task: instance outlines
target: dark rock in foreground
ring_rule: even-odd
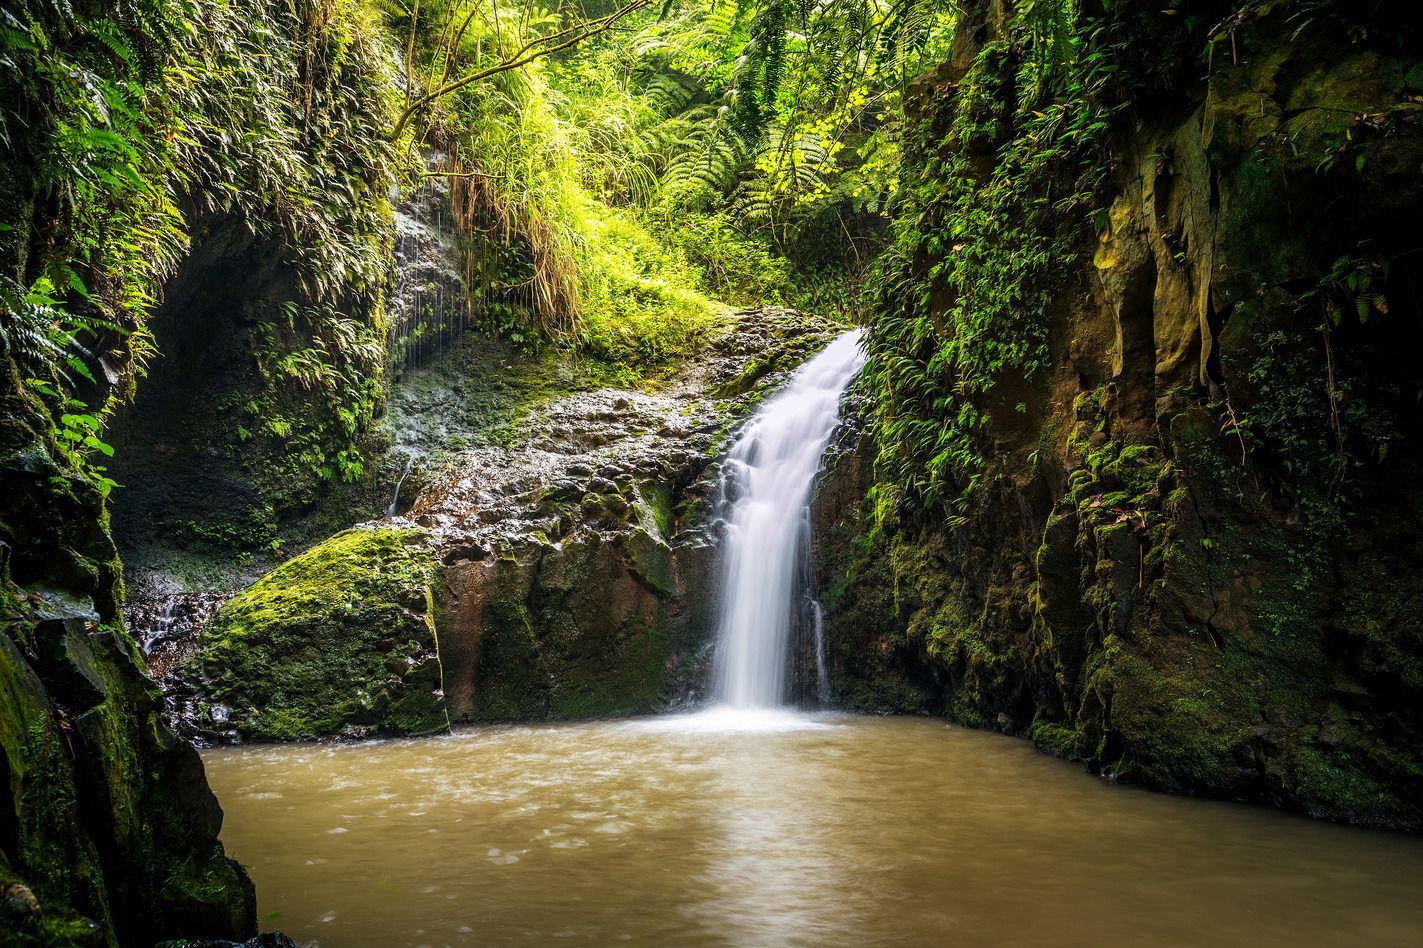
[[[177,738],[164,721],[162,698],[119,619],[119,562],[103,523],[101,496],[90,482],[56,465],[40,411],[17,381],[9,355],[0,347],[0,495],[8,499],[0,529],[0,941],[8,946],[146,944],[179,936],[245,938],[257,930],[252,883],[217,841],[223,814],[206,783],[201,761],[191,745]]]

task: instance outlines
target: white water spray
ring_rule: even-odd
[[[824,450],[838,422],[841,397],[864,363],[860,330],[843,334],[796,372],[784,390],[762,406],[734,444],[723,468],[722,487],[727,524],[723,563],[722,596],[715,661],[717,698],[733,708],[772,708],[782,705],[792,611],[796,606],[797,563],[808,503]]]

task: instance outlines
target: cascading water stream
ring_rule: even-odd
[[[395,516],[398,507],[401,489],[412,468],[415,459],[413,454],[408,456],[403,470],[395,484],[391,500],[386,510],[386,516],[391,517]]]
[[[840,399],[864,363],[860,330],[845,333],[797,371],[784,390],[761,407],[733,446],[723,467],[722,494],[728,531],[724,543],[721,605],[715,659],[717,700],[735,709],[774,708],[783,704],[792,612],[797,607],[797,570],[810,496],[826,445],[838,423]]]

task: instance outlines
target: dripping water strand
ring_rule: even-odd
[[[816,594],[814,532],[810,509],[808,505],[802,510],[800,541],[798,555],[800,566],[799,574],[800,608],[797,614],[800,646],[802,653],[809,651],[815,660],[816,684],[815,694],[820,709],[829,708],[829,689],[823,630],[823,611]],[[811,641],[807,650],[803,641],[805,627],[810,629]]]
[[[809,596],[809,603],[812,617],[817,678],[817,698],[821,708],[828,708],[830,704],[830,688],[826,655],[826,647],[823,629],[823,609],[818,599]]]
[[[391,500],[386,510],[386,516],[392,517],[396,514],[402,487],[413,465],[414,459],[414,455],[408,455],[406,461],[406,463],[402,472],[395,484]]]
[[[472,302],[461,289],[459,277],[452,274],[443,263],[450,257],[450,247],[454,240],[450,231],[452,221],[445,212],[448,195],[438,184],[439,173],[431,173],[413,194],[409,205],[413,223],[402,231],[396,249],[397,271],[392,299],[400,304],[394,308],[398,314],[388,329],[388,347],[393,371],[426,367],[446,344],[463,334]]]

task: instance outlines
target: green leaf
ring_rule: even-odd
[[[68,284],[73,290],[86,299],[90,299],[90,295],[85,285],[77,273],[70,269],[68,272]]]

